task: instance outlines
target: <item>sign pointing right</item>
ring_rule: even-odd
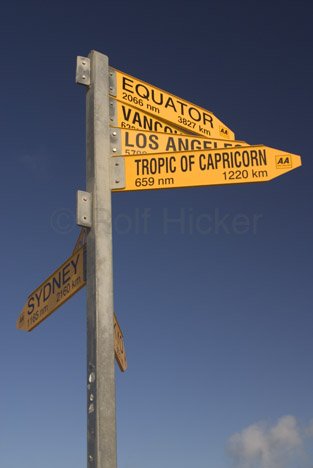
[[[292,154],[279,150],[261,145],[255,146],[246,146],[227,148],[221,148],[213,150],[204,150],[189,152],[177,152],[148,154],[122,157],[113,157],[113,163],[116,167],[123,162],[125,169],[125,183],[123,188],[117,186],[115,190],[124,191],[187,187],[241,183],[262,182],[269,181],[302,165],[300,156]],[[114,185],[120,181],[115,180],[111,189],[115,189]]]
[[[155,132],[122,128],[111,128],[111,147],[113,155],[133,155],[150,153],[176,152],[187,151],[194,151],[204,149],[227,148],[232,147],[247,146],[248,143],[236,140],[229,140],[206,138],[196,135],[178,134],[162,132]]]
[[[185,131],[213,138],[234,139],[235,137],[234,132],[229,128],[211,112],[203,108],[143,81],[118,70],[110,68],[110,95],[119,101],[126,103],[142,111],[155,116],[177,127],[185,128]]]

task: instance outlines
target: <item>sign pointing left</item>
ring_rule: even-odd
[[[84,245],[74,253],[50,276],[35,290],[30,294],[26,303],[16,323],[16,327],[21,330],[30,331],[38,325],[63,304],[85,285],[84,259],[85,251]]]
[[[85,265],[86,241],[87,234],[86,229],[82,229],[75,245],[72,255],[50,276],[35,290],[28,296],[28,299],[16,323],[17,330],[31,331],[82,288],[86,285]],[[124,372],[127,368],[127,362],[122,330],[114,313],[114,345],[115,357],[121,371]]]

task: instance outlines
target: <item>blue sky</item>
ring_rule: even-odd
[[[302,167],[268,183],[113,194],[115,310],[124,334],[129,368],[125,374],[116,369],[118,468],[313,468],[312,275],[312,93],[312,40],[311,9],[308,1],[238,2],[119,2],[9,2],[1,11],[1,34],[2,90],[1,95],[2,303],[2,322],[0,330],[1,376],[0,465],[6,468],[80,468],[86,466],[86,362],[85,293],[83,289],[31,333],[15,330],[15,323],[29,293],[69,257],[79,231],[75,224],[76,190],[85,188],[85,89],[74,84],[76,55],[87,55],[92,48],[108,55],[113,66],[212,111],[235,132],[236,138],[252,144],[263,144],[302,156]],[[238,232],[232,224],[238,215],[245,215],[250,224],[246,232]],[[211,216],[212,231],[201,229],[201,220]]]

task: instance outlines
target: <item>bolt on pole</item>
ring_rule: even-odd
[[[109,95],[109,68],[108,57],[95,51],[91,51],[89,55],[90,63],[90,84],[87,89],[86,108],[87,138],[86,173],[87,185],[86,190],[91,194],[92,210],[92,217],[91,226],[87,238],[87,390],[87,419],[87,468],[116,468],[116,425],[115,392],[114,344],[113,305],[113,272],[112,249],[112,223],[111,200],[110,160]]]

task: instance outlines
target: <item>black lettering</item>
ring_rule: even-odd
[[[241,155],[240,151],[235,151],[234,155],[235,165],[237,167],[241,167],[242,164],[240,163],[242,162],[237,159],[237,158],[241,156]]]
[[[149,161],[147,159],[143,159],[145,160],[142,160],[142,172],[143,176],[144,174],[148,174],[149,176]]]
[[[157,165],[157,160],[154,158],[153,157],[150,161],[150,174],[154,174],[153,175],[157,173],[158,172]]]
[[[158,161],[159,165],[158,163],[158,173],[160,174],[162,171],[162,167],[166,166],[165,165],[165,160],[164,158],[160,158]]]
[[[62,287],[61,286],[61,272],[59,272],[58,275],[58,282],[57,279],[55,276],[52,278],[52,288],[54,294],[55,291],[55,285],[58,288]]]
[[[185,172],[187,171],[189,167],[188,166],[188,160],[186,155],[182,155],[181,158],[180,162],[181,164],[181,169],[184,173]]]
[[[228,168],[232,167],[232,166],[229,160],[230,156],[230,154],[226,152],[224,152],[223,155],[223,168]]]
[[[203,124],[206,125],[208,123],[211,127],[212,129],[213,127],[213,116],[209,114],[205,113],[203,113]]]
[[[177,112],[173,99],[170,97],[169,97],[166,102],[165,104],[165,108],[170,107],[176,112]]]
[[[136,111],[134,114],[134,116],[132,122],[134,124],[138,124],[141,128],[142,124],[140,114],[140,113]]]
[[[69,263],[63,267],[62,272],[62,283],[63,285],[67,283],[70,279],[70,271],[69,266],[70,268],[70,263]]]
[[[164,150],[169,151],[177,151],[175,143],[175,141],[174,137],[170,136],[172,137],[168,137],[166,147],[166,149]]]
[[[160,92],[159,99],[158,101],[156,98],[155,91],[153,88],[151,92],[151,97],[153,102],[158,105],[162,105],[163,103],[163,93]]]
[[[199,110],[193,107],[189,107],[188,112],[189,110],[189,115],[194,121],[199,122],[201,119],[201,115],[199,111],[197,111]],[[195,115],[192,115],[193,114]]]
[[[51,286],[50,282],[46,284],[45,285],[43,289],[43,300],[44,302],[50,297],[51,293]]]
[[[154,150],[155,150],[159,148],[158,135],[150,135],[149,138],[149,149]]]
[[[37,300],[38,307],[39,307],[41,295],[42,295],[42,290],[41,288],[39,295],[36,293],[35,292],[35,296]]]
[[[178,151],[188,151],[189,147],[188,140],[187,137],[184,142],[183,137],[178,137]]]
[[[136,93],[142,98],[144,99],[148,99],[149,101],[149,91],[147,87],[142,84],[137,84],[135,88],[136,89]],[[145,93],[141,95],[140,88],[144,88],[143,89]]]
[[[207,159],[207,169],[215,169],[213,157],[213,155],[209,153]]]
[[[78,273],[77,272],[77,266],[80,255],[79,253],[76,258],[76,262],[73,260],[71,260],[71,263],[74,269],[74,274]]]
[[[127,91],[128,91],[133,94],[132,86],[133,84],[133,80],[131,80],[131,79],[124,76],[123,75],[122,84],[122,89],[123,89]],[[130,86],[128,89],[127,86]],[[130,83],[127,83],[128,82]]]
[[[255,150],[251,150],[250,155],[252,166],[257,165],[258,165],[258,160],[257,151]]]
[[[249,155],[250,156],[248,151],[244,150],[243,152],[242,150],[242,164],[244,167],[248,167],[250,163],[250,159]]]
[[[153,124],[152,118],[148,118],[147,116],[144,116],[143,128],[146,129],[150,130],[151,131],[154,129],[152,128]]]
[[[187,107],[187,104],[182,102],[178,100],[177,99],[177,104],[180,104],[180,112],[183,116],[185,115],[184,112],[184,108]]]
[[[215,156],[215,168],[218,169],[218,165],[221,161],[222,159],[222,155],[220,153],[216,153]],[[223,155],[224,157],[224,152]]]
[[[137,176],[140,175],[140,170],[139,168],[141,160],[134,160],[134,161],[136,165],[136,174]]]
[[[176,160],[174,156],[173,156],[169,158],[170,170],[171,174],[172,173],[176,172],[176,168],[175,164]]]
[[[143,133],[140,133],[136,134],[136,147],[142,148],[141,149],[146,147],[147,145],[147,138],[145,134]]]
[[[130,136],[128,131],[126,131],[125,134],[125,146],[130,147],[134,147],[134,145],[130,143],[129,138],[130,140],[129,136]]]
[[[266,150],[265,149],[257,151],[259,152],[260,162],[259,160],[259,165],[267,165]]]
[[[28,306],[29,308],[27,312],[29,316],[30,315],[31,315],[33,311],[35,306],[34,305],[34,297],[32,296],[28,301]]]
[[[206,160],[206,155],[202,153],[202,154],[199,155],[199,166],[201,170],[205,170],[206,169],[205,158]]]
[[[130,116],[131,112],[131,111],[130,107],[129,109],[125,109],[127,108],[123,105],[122,106],[123,118],[127,121],[129,121]]]
[[[195,139],[190,141],[191,145],[190,144],[191,148],[189,149],[194,150],[199,150],[203,148],[203,147],[200,140],[197,140]]]

